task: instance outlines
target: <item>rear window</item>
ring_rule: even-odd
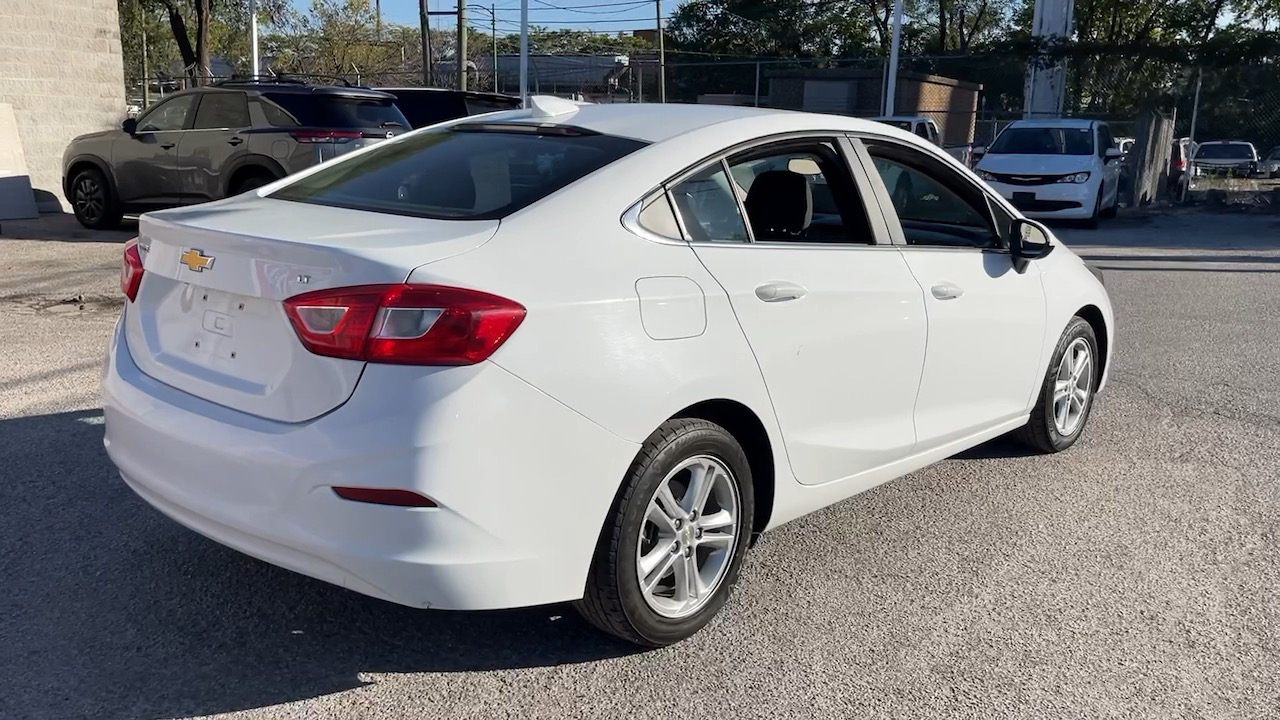
[[[300,179],[270,195],[276,199],[402,215],[443,219],[493,219],[507,216],[532,203],[646,145],[640,141],[558,128],[554,134],[525,125],[526,129],[477,129],[465,125],[426,131],[394,141]]]
[[[1023,127],[1005,129],[988,150],[988,154],[1066,155],[1087,156],[1093,153],[1093,130],[1087,127],[1073,128],[1047,128]]]
[[[398,108],[389,100],[383,100],[327,94],[295,93],[265,93],[261,103],[268,121],[274,125],[283,127],[302,126],[312,127],[377,129],[410,127],[408,122]]]
[[[1253,159],[1254,151],[1251,146],[1244,144],[1222,144],[1220,145],[1202,145],[1197,152],[1196,159]]]
[[[469,115],[474,115],[521,108],[521,101],[517,98],[467,98],[465,102],[467,113]]]

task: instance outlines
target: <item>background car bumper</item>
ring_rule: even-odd
[[[212,404],[144,376],[133,362],[124,338],[116,331],[104,376],[105,445],[123,478],[142,498],[179,523],[251,556],[368,595],[411,606],[474,610],[543,604],[580,598],[603,520],[638,446],[620,439],[493,364],[440,369],[370,365],[350,402],[320,419],[302,424],[275,423]],[[404,508],[345,501],[331,491],[334,485],[412,489],[437,501],[439,508]]]
[[[1028,186],[1014,185],[997,182],[987,182],[990,186],[1028,217],[1041,218],[1084,219],[1092,216],[1095,204],[1098,187],[1096,183],[1058,183]],[[1029,199],[1028,194],[1034,197]]]

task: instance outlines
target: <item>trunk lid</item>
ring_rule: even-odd
[[[218,404],[253,415],[282,422],[301,422],[320,416],[345,402],[355,390],[364,362],[313,355],[302,346],[286,314],[282,300],[306,292],[354,285],[404,282],[414,268],[466,252],[486,242],[498,228],[498,221],[449,221],[414,218],[251,197],[144,215],[139,222],[139,244],[145,271],[137,298],[125,312],[125,331],[132,357],[143,372],[163,383]]]

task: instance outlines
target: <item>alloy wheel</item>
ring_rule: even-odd
[[[725,463],[712,456],[700,455],[685,460],[663,479],[650,500],[640,529],[636,560],[636,570],[642,595],[650,608],[659,615],[670,618],[686,617],[696,612],[709,601],[724,580],[736,549],[741,517],[741,504],[735,479]]]
[[[86,175],[79,178],[76,184],[74,201],[76,210],[84,220],[90,223],[97,222],[103,215],[105,203],[105,193],[100,183],[92,177]]]
[[[1080,427],[1086,412],[1093,382],[1092,361],[1092,350],[1086,338],[1077,338],[1068,347],[1063,355],[1054,378],[1053,401],[1053,419],[1056,431],[1063,436],[1070,436]]]

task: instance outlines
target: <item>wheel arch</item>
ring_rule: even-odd
[[[753,542],[768,525],[772,515],[776,484],[775,459],[768,432],[761,418],[748,406],[738,401],[727,399],[710,399],[693,404],[676,413],[672,418],[693,418],[705,420],[721,426],[737,440],[744,450],[751,470],[755,502],[755,514],[753,518]]]
[[[1100,383],[1105,376],[1110,357],[1109,350],[1109,339],[1105,317],[1101,309],[1095,305],[1089,304],[1080,308],[1074,315],[1089,323],[1094,332],[1098,344],[1099,358],[1095,379],[1095,383]]]
[[[118,197],[118,191],[114,175],[108,163],[97,155],[89,154],[80,154],[67,163],[63,179],[63,188],[64,198],[73,203],[72,192],[72,184],[76,175],[85,169],[93,168],[101,172],[106,180],[110,191]]]
[[[222,189],[222,197],[229,197],[236,184],[244,178],[255,174],[270,175],[274,181],[283,177],[287,174],[282,166],[275,160],[267,156],[254,154],[243,157],[233,162],[226,172],[226,180]]]

